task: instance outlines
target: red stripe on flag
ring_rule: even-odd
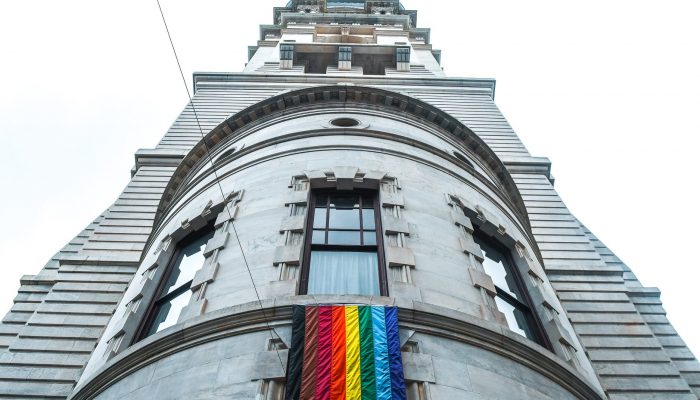
[[[329,306],[319,306],[318,327],[319,331],[318,338],[318,353],[316,385],[316,400],[330,400],[330,394],[332,347],[332,323],[333,319],[332,308]]]
[[[346,323],[344,306],[332,306],[332,354],[331,377],[331,400],[345,400],[346,382],[346,343],[345,345],[346,336],[345,327]]]

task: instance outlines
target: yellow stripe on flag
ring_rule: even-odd
[[[358,306],[346,306],[346,396],[346,400],[361,400],[362,394],[361,386],[360,349],[360,340]]]

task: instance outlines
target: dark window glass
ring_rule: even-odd
[[[397,62],[401,62],[406,63],[410,62],[410,48],[400,47],[396,49],[396,52]]]
[[[293,60],[294,46],[289,44],[281,44],[280,47],[280,60]]]
[[[508,251],[496,242],[478,233],[474,238],[475,242],[481,247],[484,257],[483,266],[485,270],[492,278],[497,290],[497,294],[495,299],[497,307],[505,316],[511,330],[538,343],[545,345],[542,335],[538,331],[538,326],[529,305],[529,301],[523,289],[524,285],[518,272],[510,257]]]
[[[302,292],[310,294],[341,294],[380,295],[384,293],[385,279],[382,273],[379,250],[379,239],[377,226],[378,212],[374,195],[351,192],[314,193],[314,198],[310,203],[314,207],[309,211],[311,231],[311,237],[307,239],[305,261],[305,267],[302,273]]]
[[[213,229],[206,229],[206,233],[200,234],[179,244],[177,248],[166,273],[166,279],[159,290],[159,294],[147,319],[144,338],[176,324],[182,310],[188,305],[191,295],[190,287],[195,274],[202,266],[205,260],[203,253],[207,242],[213,235]]]
[[[346,46],[341,46],[339,47],[338,60],[341,61],[352,61],[352,47]]]

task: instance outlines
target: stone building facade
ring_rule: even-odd
[[[347,304],[397,306],[407,399],[646,399],[697,400],[700,393],[700,365],[665,317],[657,289],[642,286],[628,267],[573,216],[555,192],[548,159],[530,155],[494,103],[494,80],[446,77],[439,66],[440,52],[430,45],[430,30],[416,27],[417,12],[404,9],[398,1],[295,1],[274,10],[274,24],[261,26],[261,36],[243,73],[195,73],[193,99],[154,149],[137,150],[133,177],[118,199],[35,275],[23,277],[15,304],[0,324],[0,398],[85,399],[284,399],[294,305]]]

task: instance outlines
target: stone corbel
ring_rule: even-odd
[[[384,216],[383,223],[383,227],[386,234],[394,234],[403,233],[410,236],[409,226],[407,221],[397,218],[390,216]]]
[[[278,246],[275,250],[273,260],[273,264],[276,265],[283,263],[294,265],[298,265],[300,263],[302,251],[303,248],[301,244],[297,245],[292,245]]]
[[[227,241],[229,237],[229,233],[225,231],[217,231],[213,237],[208,241],[203,254],[205,258],[211,256],[214,251],[223,249],[226,245]]]
[[[484,262],[484,256],[480,246],[474,242],[472,238],[468,236],[459,237],[460,246],[463,253],[472,255],[480,262]]]
[[[289,216],[284,219],[283,220],[279,229],[279,232],[282,233],[289,231],[294,232],[303,232],[305,227],[305,223],[306,215],[292,215],[294,216]]]
[[[415,257],[412,251],[408,248],[402,247],[397,247],[391,246],[386,248],[385,252],[387,261],[389,266],[399,266],[406,265],[411,267],[415,267]]]
[[[568,332],[557,318],[551,320],[545,324],[545,329],[549,338],[555,339],[557,341],[571,348],[575,351],[577,351],[575,344],[576,343]],[[563,355],[565,360],[567,359],[566,355]]]
[[[387,174],[380,171],[361,171],[358,167],[342,166],[332,167],[330,171],[315,170],[305,171],[304,174],[308,179],[310,187],[314,189],[319,188],[335,188],[339,190],[368,189],[378,189],[382,181]]]
[[[277,350],[266,351],[255,353],[254,357],[254,361],[252,365],[251,377],[254,379],[285,379],[286,363],[288,356],[288,349],[279,349]]]
[[[468,271],[473,285],[478,288],[485,290],[491,297],[495,297],[497,295],[497,291],[492,279],[489,275],[483,272],[477,270],[471,267]]]
[[[380,193],[380,200],[382,207],[390,207],[395,206],[403,208],[405,205],[404,198],[402,193],[394,192],[390,192],[382,190]]]
[[[402,352],[401,357],[403,362],[404,372],[404,378],[409,381],[413,381],[435,383],[436,380],[434,366],[432,356],[428,354],[406,352]]]
[[[461,227],[465,229],[468,233],[472,234],[474,230],[473,226],[470,220],[464,213],[461,209],[454,209],[454,207],[451,211],[451,216],[453,221],[456,225]]]
[[[285,206],[294,205],[305,205],[308,203],[309,191],[307,190],[301,190],[299,191],[290,191],[285,202]]]

